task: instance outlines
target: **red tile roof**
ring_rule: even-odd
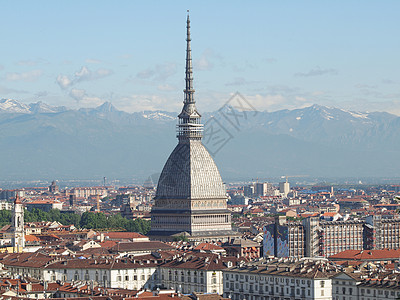
[[[336,254],[329,257],[329,259],[338,260],[384,260],[399,259],[400,255],[400,249],[384,249],[380,250],[346,250]]]

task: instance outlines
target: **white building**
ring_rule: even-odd
[[[384,272],[375,270],[368,273],[360,272],[343,272],[338,274],[332,278],[333,284],[333,300],[375,300],[400,299],[400,288],[399,284],[400,278],[400,273],[392,272]]]
[[[116,259],[76,259],[57,262],[50,265],[45,268],[44,276],[43,280],[53,282],[59,280],[66,282],[80,281],[93,282],[97,285],[109,288],[120,288],[134,290],[143,289],[151,289],[155,287],[155,283],[158,279],[156,273],[158,262],[156,258],[151,259],[150,254],[148,259],[141,258],[140,260],[134,260],[126,258]]]
[[[224,281],[223,296],[235,300],[268,300],[301,299],[332,300],[332,282],[330,278],[336,274],[336,270],[325,260],[304,259],[298,260],[280,259],[276,259],[271,261],[261,260],[260,261],[230,268],[223,271]]]
[[[160,273],[160,279],[159,283],[165,288],[172,288],[185,294],[193,292],[208,293],[214,293],[223,294],[223,276],[222,271],[227,268],[237,264],[238,261],[244,259],[238,259],[234,257],[223,257],[217,254],[199,253],[195,254],[193,253],[181,256],[160,265],[159,271]]]
[[[19,196],[17,192],[17,194],[14,203],[14,208],[12,218],[12,240],[13,251],[16,252],[22,252],[25,245],[24,224],[24,208]]]
[[[279,189],[280,195],[281,193],[283,197],[287,197],[288,193],[289,195],[290,189],[290,185],[288,181],[286,179],[286,182],[280,182],[279,185]]]

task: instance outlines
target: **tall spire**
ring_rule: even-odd
[[[184,103],[190,103],[194,102],[194,98],[193,79],[192,59],[191,54],[191,44],[190,27],[190,23],[189,12],[188,10],[187,21],[187,35],[186,42],[187,40],[186,53],[186,73],[185,80],[186,86],[184,91],[185,95]]]
[[[195,91],[193,87],[193,73],[192,64],[191,47],[190,24],[189,13],[187,17],[186,56],[185,79],[184,99],[182,111],[179,115],[179,122],[177,130],[177,136],[180,142],[185,142],[189,140],[200,140],[202,137],[203,126],[200,121],[201,115],[199,114],[195,105],[194,94]]]

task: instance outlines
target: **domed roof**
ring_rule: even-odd
[[[156,194],[156,199],[217,199],[226,198],[226,191],[217,167],[212,157],[202,143],[198,140],[188,140],[187,142],[178,144],[169,157],[164,167],[159,179]]]

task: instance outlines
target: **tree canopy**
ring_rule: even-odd
[[[24,217],[24,222],[57,221],[64,225],[70,225],[72,224],[78,228],[95,229],[114,229],[125,230],[131,232],[139,232],[146,235],[150,228],[150,221],[147,221],[140,218],[133,220],[129,220],[123,217],[119,214],[115,214],[107,216],[104,213],[86,212],[81,215],[73,212],[62,212],[57,209],[53,209],[47,212],[35,208],[30,211],[25,210]],[[11,219],[12,215],[11,211],[4,210],[0,210],[0,227],[11,223]]]

